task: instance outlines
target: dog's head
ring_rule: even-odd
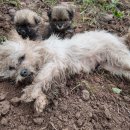
[[[23,41],[15,42],[11,41],[7,41],[3,43],[4,44],[0,46],[0,77],[3,79],[8,79],[8,78],[16,81],[16,83],[25,82],[29,83],[33,81],[33,79],[37,74],[39,70],[43,60],[41,59],[42,57],[41,52],[42,54],[43,49],[39,46],[32,43],[32,41],[30,44],[30,41],[26,40],[26,43],[23,43]]]
[[[58,31],[60,32],[64,31],[70,27],[74,16],[74,10],[70,7],[62,5],[57,5],[59,6],[56,6],[51,9],[46,13],[48,13],[49,21],[51,26],[54,31]]]
[[[29,37],[31,40],[34,40],[36,36],[38,29],[39,24],[41,21],[41,20],[40,16],[36,15],[38,14],[28,9],[21,9],[23,10],[18,10],[15,15],[14,18],[14,23],[16,27],[16,29],[19,34],[20,35],[25,39]]]

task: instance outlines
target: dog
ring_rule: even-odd
[[[42,18],[35,12],[31,10],[27,9],[22,9],[17,11],[16,12],[14,16],[14,21],[15,27],[19,35],[21,35],[23,39],[29,38],[31,40],[35,40],[39,39],[39,40],[41,39],[42,40],[41,32],[38,31],[42,29],[40,28],[43,28],[44,23]]]
[[[51,9],[47,11],[48,19],[49,17],[48,33],[47,35],[43,35],[43,39],[46,39],[50,37],[52,33],[57,35],[61,38],[63,39],[67,37],[67,38],[71,38],[73,36],[74,32],[74,28],[72,26],[72,22],[74,17],[74,13],[75,13],[74,7],[73,7],[70,5],[65,5],[61,4],[56,6],[55,6]]]
[[[34,101],[34,108],[38,113],[42,112],[48,103],[48,101],[45,92],[51,89],[53,83],[58,83],[62,81],[66,80],[66,76],[81,72],[82,71],[88,74],[93,70],[94,70],[98,63],[104,69],[109,71],[113,74],[121,76],[125,76],[126,78],[130,79],[130,52],[125,45],[121,39],[121,38],[113,34],[103,31],[89,31],[81,34],[77,34],[70,39],[61,39],[55,35],[53,35],[48,39],[44,41],[35,41],[25,40],[7,41],[0,45],[0,77],[3,79],[11,78],[9,79],[15,79],[16,83],[21,82],[25,82],[26,80],[31,78],[32,83],[26,86],[23,90],[23,94],[19,99],[20,101],[25,102],[29,102]]]

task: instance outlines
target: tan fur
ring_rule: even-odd
[[[24,78],[20,74],[21,69],[25,68],[32,72],[33,72],[33,81],[31,85],[26,86],[23,91],[24,93],[19,100],[26,102],[30,102],[35,100],[35,108],[37,112],[42,112],[45,107],[48,103],[46,96],[44,92],[50,89],[53,83],[59,83],[59,81],[65,80],[67,75],[78,73],[82,71],[88,74],[93,70],[94,70],[97,64],[100,64],[101,67],[109,71],[113,74],[119,75],[120,76],[124,76],[130,79],[130,53],[126,46],[124,45],[122,39],[112,34],[108,33],[104,31],[91,31],[80,34],[77,34],[70,39],[66,39],[62,40],[57,37],[53,35],[47,40],[39,42],[38,41],[20,40],[16,42],[7,41],[2,45],[0,47],[0,77],[5,78],[14,78],[18,82],[24,82]],[[25,55],[25,59],[20,63],[18,63],[18,58],[23,55]],[[16,68],[13,70],[8,70],[10,65]]]
[[[52,8],[52,19],[56,19],[57,20],[61,19],[62,20],[69,19],[69,16],[67,10],[72,10],[69,6],[59,5]]]
[[[18,24],[18,26],[25,24],[27,24],[31,30],[37,34],[37,36],[36,36],[32,38],[31,38],[28,36],[30,39],[31,40],[42,40],[42,34],[43,34],[45,30],[44,29],[46,25],[45,22],[46,21],[35,12],[31,10],[27,9],[20,9],[22,10],[18,10],[15,15],[14,18],[14,22],[16,29]]]
[[[17,41],[22,40],[20,35],[19,35],[15,29],[12,29],[9,33],[7,37],[7,39],[11,40],[12,41]]]
[[[35,17],[40,19],[41,18],[37,15],[38,14],[32,11],[33,10],[25,9],[21,9],[23,10],[18,10],[15,15],[14,20],[15,25],[16,24],[19,23],[19,24],[24,22],[25,21],[26,21],[31,24],[34,25],[35,25],[35,18],[34,20]]]
[[[72,5],[66,5],[60,4],[58,5],[57,5],[53,7],[49,10],[48,9],[47,15],[48,13],[49,23],[50,25],[48,27],[49,31],[47,36],[49,37],[52,35],[50,34],[55,34],[59,36],[59,37],[63,39],[66,38],[71,38],[74,34],[75,33],[74,29],[72,25],[72,23],[74,16],[75,10],[74,12],[74,7],[70,6]]]

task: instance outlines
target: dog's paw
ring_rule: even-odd
[[[34,91],[33,93],[34,89],[33,91],[34,87],[32,86],[27,86],[24,90],[23,88],[23,93],[20,99],[22,101],[26,102],[30,102],[34,100],[35,98],[34,93],[33,95]]]
[[[43,93],[39,95],[36,99],[35,104],[34,102],[34,107],[37,113],[39,113],[43,112],[44,109],[48,103],[45,93],[44,95]]]

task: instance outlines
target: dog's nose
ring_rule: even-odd
[[[20,30],[22,35],[26,35],[26,31],[23,29]]]
[[[21,70],[20,74],[22,77],[26,77],[30,74],[29,73],[27,69],[22,69],[24,70]]]
[[[62,27],[62,24],[57,25],[60,27]]]
[[[62,28],[62,24],[57,25],[60,27],[58,28]]]

